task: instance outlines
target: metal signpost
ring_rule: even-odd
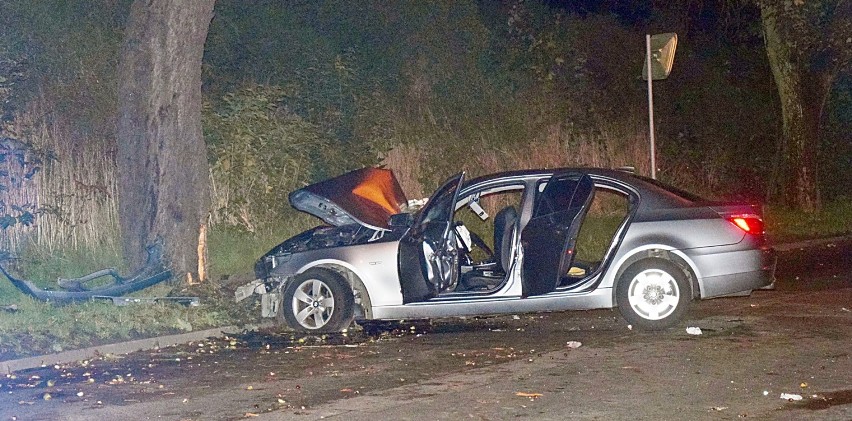
[[[647,80],[650,139],[650,150],[651,178],[656,180],[655,138],[655,134],[653,112],[653,95],[652,80],[661,80],[667,78],[672,68],[677,42],[677,33],[665,33],[654,35],[646,34],[646,50],[645,65],[642,73],[642,77]]]

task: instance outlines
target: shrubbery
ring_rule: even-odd
[[[333,155],[334,142],[315,125],[287,110],[282,104],[286,91],[278,86],[251,85],[224,96],[216,102],[206,101],[203,113],[205,137],[207,141],[213,207],[212,212],[213,222],[242,227],[249,231],[278,222],[282,211],[288,207],[287,196],[289,192],[308,183],[316,167],[326,164],[319,157]]]

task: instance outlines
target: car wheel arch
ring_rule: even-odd
[[[693,267],[684,257],[673,251],[661,248],[651,248],[638,251],[623,260],[617,270],[614,280],[612,291],[612,298],[614,305],[616,302],[616,297],[617,285],[625,272],[632,266],[642,261],[657,259],[663,260],[672,263],[681,270],[686,277],[691,287],[690,295],[691,299],[700,298],[700,286],[697,276]]]
[[[358,275],[353,271],[345,266],[328,263],[308,267],[299,272],[302,273],[314,268],[322,268],[334,271],[342,276],[349,284],[352,288],[356,306],[360,307],[361,313],[359,314],[357,307],[356,310],[356,318],[372,319],[372,306],[368,290]]]

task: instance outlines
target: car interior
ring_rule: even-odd
[[[574,252],[575,256],[572,266],[564,275],[559,284],[559,288],[568,288],[577,285],[600,270],[610,250],[614,249],[616,237],[626,222],[630,208],[628,196],[621,192],[596,185],[594,197],[580,228]]]
[[[518,234],[519,218],[523,185],[500,187],[494,190],[477,193],[460,200],[460,205],[454,215],[454,229],[463,255],[460,260],[460,278],[456,291],[487,292],[498,289],[504,282],[510,265],[514,246]]]
[[[453,292],[467,292],[488,293],[499,289],[505,281],[519,233],[519,219],[523,186],[514,186],[485,191],[461,198],[454,216],[454,227],[462,255],[459,261],[460,269],[459,282]],[[580,284],[601,269],[610,249],[614,246],[615,238],[626,222],[630,208],[628,196],[622,192],[596,185],[594,198],[582,223],[576,244],[574,262],[560,281],[559,288],[570,288]],[[495,211],[493,218],[490,211]]]

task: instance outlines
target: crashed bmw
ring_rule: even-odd
[[[255,267],[256,280],[237,289],[237,300],[260,293],[263,316],[275,317],[301,332],[331,332],[346,329],[353,320],[383,320],[611,308],[617,307],[628,323],[643,329],[664,329],[679,322],[692,300],[744,294],[773,284],[775,256],[765,239],[760,205],[710,202],[653,180],[620,170],[580,168],[512,171],[466,180],[463,172],[448,179],[419,209],[411,204],[391,171],[378,168],[365,168],[294,191],[288,197],[293,207],[321,218],[325,223],[282,242],[260,258]]]

